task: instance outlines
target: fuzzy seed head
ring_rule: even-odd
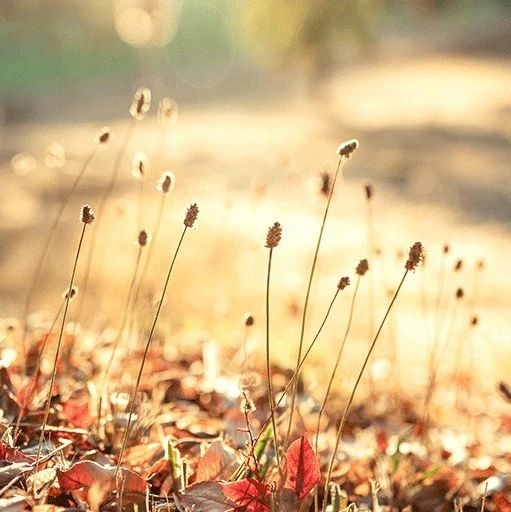
[[[199,211],[199,209],[196,203],[194,203],[188,208],[184,221],[184,225],[189,228],[192,228],[197,218]]]
[[[73,300],[73,299],[78,293],[78,287],[74,286],[72,286],[70,291],[69,293],[69,288],[64,291],[61,296],[63,300],[68,300],[68,296],[69,297],[69,301]]]
[[[271,249],[272,249],[278,246],[281,240],[282,234],[282,228],[280,223],[275,222],[268,230],[265,247]]]
[[[337,148],[337,155],[343,158],[349,159],[359,147],[359,141],[356,139],[352,139],[340,144]]]
[[[138,245],[141,247],[142,247],[146,246],[149,238],[148,234],[145,230],[141,230],[138,235],[137,240]]]
[[[420,263],[424,260],[424,250],[423,246],[420,242],[416,242],[412,247],[411,245],[409,252],[408,259],[405,264],[406,270],[411,271],[415,270]]]
[[[157,191],[162,192],[160,193],[166,194],[170,192],[174,189],[176,179],[174,174],[170,171],[164,171],[161,175],[157,185]]]
[[[346,276],[341,278],[337,286],[339,288],[337,289],[343,290],[348,286],[350,285],[350,281],[349,277]]]
[[[178,114],[178,107],[175,101],[171,98],[165,97],[159,102],[158,109],[158,114],[157,114],[159,122],[163,124],[167,123],[176,119]]]
[[[142,151],[137,151],[134,156],[132,163],[132,174],[134,178],[139,179],[143,179],[148,172],[149,164],[149,159],[147,155]]]
[[[85,224],[90,224],[94,221],[95,217],[92,209],[90,205],[86,204],[87,205],[82,206],[80,213],[80,221]]]
[[[139,120],[143,119],[144,115],[149,111],[151,102],[151,91],[147,88],[141,86],[136,92],[133,98],[131,106],[129,110],[130,114],[134,119]]]
[[[97,140],[99,144],[105,144],[109,141],[111,134],[111,129],[108,127],[102,127],[97,134]]]
[[[374,192],[373,185],[369,183],[364,186],[366,198],[368,202],[369,201],[373,198]]]
[[[254,325],[255,320],[253,315],[251,314],[246,314],[244,318],[244,322],[245,326],[250,327]]]
[[[356,274],[360,276],[362,276],[366,274],[369,269],[368,259],[361,259],[359,263],[356,268]]]

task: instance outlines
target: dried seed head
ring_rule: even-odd
[[[61,299],[67,300],[69,295],[69,301],[73,300],[73,299],[78,293],[78,287],[72,285],[70,293],[69,292],[69,288],[64,291],[61,296],[63,298]]]
[[[337,289],[343,290],[348,286],[350,285],[350,281],[349,277],[346,276],[341,278],[337,286],[339,288]]]
[[[253,315],[251,314],[246,314],[244,318],[244,322],[245,326],[249,327],[254,325],[255,320]]]
[[[164,171],[161,175],[157,185],[157,190],[165,195],[174,189],[176,179],[174,174],[170,171]]]
[[[196,203],[194,203],[188,208],[184,221],[184,225],[189,228],[192,228],[197,218],[199,211],[199,209]]]
[[[424,257],[424,248],[420,242],[416,242],[413,246],[410,247],[408,259],[405,264],[405,268],[409,271],[415,270],[418,265],[423,261]]]
[[[138,235],[137,240],[137,242],[140,247],[143,247],[148,244],[147,243],[149,238],[148,234],[145,230],[141,230]]]
[[[443,247],[443,252],[444,254],[448,254],[450,250],[450,248],[449,244],[445,244]]]
[[[268,229],[265,247],[271,249],[275,248],[279,245],[282,235],[282,228],[280,223],[276,222]]]
[[[363,276],[369,269],[368,259],[361,259],[359,263],[356,268],[356,274],[360,276]]]
[[[474,327],[478,325],[479,321],[479,320],[478,316],[473,316],[471,319],[471,326],[475,326]]]
[[[324,197],[329,197],[331,190],[331,175],[327,172],[325,172],[320,175],[321,184],[320,191],[321,195],[326,196]]]
[[[456,298],[458,299],[462,299],[464,296],[464,291],[461,287],[456,290]]]
[[[463,261],[460,259],[458,259],[455,265],[453,270],[456,272],[460,271],[462,269],[463,265]]]
[[[251,373],[246,373],[240,376],[240,386],[243,391],[252,390],[259,386],[261,382],[261,378],[259,374],[254,372],[249,372]]]
[[[144,115],[149,111],[151,102],[151,91],[147,88],[141,86],[136,92],[133,98],[131,106],[129,112],[133,118],[139,120],[143,119]]]
[[[337,149],[337,154],[341,157],[349,159],[359,147],[359,143],[357,139],[351,139],[339,145]]]
[[[83,206],[82,206],[80,214],[80,221],[85,224],[90,224],[94,221],[95,217],[92,208],[87,204]]]
[[[111,129],[108,127],[102,127],[97,134],[97,140],[99,144],[105,144],[109,141],[111,134]]]
[[[132,163],[132,175],[137,179],[143,179],[146,174],[147,174],[149,166],[149,159],[147,155],[142,151],[137,151],[134,156]]]
[[[164,124],[171,121],[176,119],[178,114],[178,107],[174,100],[165,96],[159,103],[158,108],[158,112],[157,116],[160,123]]]
[[[372,184],[369,183],[364,186],[366,198],[369,202],[371,200],[374,194],[374,189]]]

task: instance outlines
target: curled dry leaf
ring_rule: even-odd
[[[194,512],[232,512],[239,509],[235,503],[228,499],[223,491],[223,486],[217,482],[202,482],[190,486],[184,494],[176,498],[177,503],[186,509],[194,510]]]
[[[235,459],[233,451],[229,449],[220,441],[215,441],[207,450],[202,458],[198,462],[196,473],[196,482],[211,481],[220,480],[228,477],[234,471],[235,467],[234,463]]]
[[[100,482],[105,489],[112,489],[116,487],[115,474],[115,468],[111,466],[106,467],[92,461],[81,461],[76,463],[69,470],[57,470],[57,475],[60,486],[63,490],[70,491],[91,487],[95,483]],[[125,491],[132,491],[142,493],[146,493],[146,481],[134,472],[126,469],[123,469]]]

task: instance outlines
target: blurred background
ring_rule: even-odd
[[[96,207],[105,192],[117,156],[121,168],[101,224],[82,316],[73,319],[93,329],[117,322],[126,298],[137,250],[133,243],[141,224],[151,232],[160,199],[155,187],[160,171],[169,168],[177,175],[177,185],[167,205],[143,296],[148,311],[159,287],[187,205],[196,200],[201,208],[199,227],[187,239],[162,321],[170,332],[193,332],[235,343],[240,339],[243,312],[254,311],[257,329],[261,329],[266,253],[263,246],[266,227],[278,219],[284,226],[284,237],[275,262],[275,322],[282,354],[295,344],[311,258],[325,202],[318,184],[320,174],[335,170],[337,143],[355,136],[362,148],[345,168],[345,178],[335,195],[314,287],[309,329],[312,334],[341,275],[351,274],[358,260],[374,252],[372,285],[365,285],[355,335],[367,340],[368,304],[374,296],[375,319],[381,316],[403,265],[403,252],[418,239],[428,248],[428,264],[422,275],[411,278],[387,335],[396,347],[428,343],[428,333],[417,322],[431,320],[440,292],[448,312],[456,286],[466,286],[468,297],[463,315],[456,319],[454,339],[466,340],[468,320],[476,312],[481,320],[474,342],[492,369],[506,370],[494,347],[508,347],[510,294],[509,269],[511,210],[511,0],[88,0],[1,0],[0,11],[0,316],[21,317],[35,265],[58,208],[94,146],[94,135],[102,125],[112,126],[112,141],[95,155],[60,221],[34,292],[31,308],[52,319],[67,283],[78,234],[78,209],[85,201]],[[135,90],[142,85],[152,90],[152,108],[124,145],[130,124],[129,107]],[[142,149],[151,161],[144,180],[144,208],[137,206],[139,186],[132,176],[132,157]],[[164,128],[156,119],[157,103],[167,95],[180,105],[177,121]],[[341,332],[349,298],[346,294],[326,334],[333,347]],[[375,191],[370,218],[362,186],[372,181]],[[459,257],[465,262],[461,273],[450,272]],[[368,225],[374,224],[374,248],[369,247]],[[422,351],[412,350],[408,357],[420,362]],[[486,262],[481,277],[476,269],[480,260]],[[445,243],[451,248],[447,257],[440,256]]]

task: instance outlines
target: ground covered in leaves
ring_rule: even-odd
[[[114,378],[121,386],[109,396],[108,412],[98,425],[96,384],[103,352],[109,344],[99,336],[98,348],[88,352],[84,349],[62,357],[39,466],[35,472],[37,447],[48,383],[34,356],[44,339],[37,341],[28,355],[25,370],[14,363],[0,371],[1,382],[0,509],[12,511],[35,509],[40,511],[89,510],[173,510],[203,512],[248,510],[252,512],[314,510],[314,488],[318,485],[321,503],[322,486],[344,395],[336,394],[320,431],[318,455],[313,451],[318,404],[301,383],[298,415],[287,450],[281,453],[281,468],[276,467],[270,429],[265,427],[268,417],[265,377],[261,372],[248,371],[243,377],[210,373],[201,351],[191,360],[168,359],[159,342],[148,360],[137,409],[138,413],[120,471],[116,476],[117,454],[127,420],[129,373],[119,367]],[[427,426],[421,419],[421,399],[401,393],[385,391],[374,394],[351,410],[333,475],[331,511],[352,507],[379,510],[413,510],[428,512],[456,509],[507,512],[511,511],[511,468],[509,454],[511,443],[511,418],[503,414],[492,416],[483,410],[474,415],[472,410],[458,410],[452,426],[439,426],[434,418]],[[275,391],[282,392],[289,378],[289,372],[274,367]],[[280,420],[286,418],[285,400],[278,409]],[[70,334],[65,341],[68,348],[74,345]],[[501,385],[501,394],[506,395],[506,386]],[[285,420],[279,429],[283,437]]]

